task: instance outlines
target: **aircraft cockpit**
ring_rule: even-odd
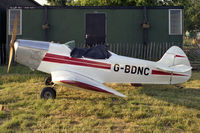
[[[108,50],[108,46],[104,45],[97,45],[93,47],[89,48],[76,48],[75,46],[75,42],[73,41],[71,41],[65,44],[66,45],[71,49],[72,49],[71,53],[70,54],[71,57],[76,58],[81,58],[86,57],[84,58],[99,59],[108,59],[111,55],[111,54]]]

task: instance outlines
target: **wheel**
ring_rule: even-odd
[[[56,92],[53,88],[49,87],[44,87],[46,88],[43,88],[40,94],[40,98],[49,99],[50,98],[55,99],[56,97]]]
[[[52,80],[51,77],[46,77],[45,81],[45,85],[52,85],[52,81],[51,83]]]
[[[53,87],[52,89],[54,92],[56,96],[56,91]]]

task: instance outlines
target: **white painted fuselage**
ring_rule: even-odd
[[[15,43],[15,60],[19,63],[29,67],[36,70],[51,74],[52,80],[54,84],[68,85],[95,91],[107,93],[114,94],[118,96],[124,97],[126,96],[102,84],[105,83],[119,83],[152,84],[176,84],[186,82],[191,76],[191,67],[187,57],[183,51],[178,47],[174,46],[170,48],[158,62],[156,62],[139,59],[122,56],[115,54],[109,51],[111,55],[108,59],[94,59],[82,57],[80,58],[74,58],[70,56],[71,50],[67,45],[54,43],[37,41],[25,40],[17,40]]]
[[[57,70],[69,71],[83,75],[102,83],[106,82],[109,83],[131,83],[154,84],[175,84],[182,83],[188,80],[191,75],[191,71],[180,73],[166,72],[161,70],[156,67],[157,62],[150,61],[139,59],[122,56],[113,53],[109,59],[99,59],[79,58],[78,60],[70,57],[70,49],[64,45],[56,44],[50,44],[49,50],[46,54],[44,58],[49,58],[49,60],[43,60],[39,66],[38,70],[43,72],[50,73]],[[54,55],[48,57],[48,54]],[[70,59],[73,59],[71,64]],[[56,59],[53,62],[52,59]],[[104,64],[98,64],[102,62]]]

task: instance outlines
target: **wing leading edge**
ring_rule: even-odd
[[[53,82],[57,84],[63,84],[70,85],[81,88],[88,90],[100,92],[111,94],[112,94],[122,97],[126,97],[126,96],[120,93],[115,90],[108,87],[99,82],[87,77],[83,75],[78,74],[78,73],[66,71],[56,71],[51,73],[52,79]]]

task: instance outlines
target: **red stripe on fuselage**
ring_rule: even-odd
[[[177,55],[174,56],[176,57],[180,57],[185,58],[185,56]]]
[[[82,66],[91,67],[105,69],[111,69],[111,64],[104,63],[100,62],[93,61],[82,59],[77,58],[73,58],[65,56],[53,54],[47,53],[43,59],[43,61],[51,62],[56,63],[66,64],[75,65]]]
[[[111,65],[109,64],[108,64],[100,62],[92,61],[78,58],[73,58],[66,56],[58,55],[54,54],[48,53],[44,56],[46,57],[50,57],[60,59],[64,59],[76,61],[85,62],[89,63],[93,63],[101,65]]]
[[[179,76],[186,76],[188,75],[178,74],[172,73],[160,71],[158,70],[152,70],[152,75],[166,75]]]
[[[64,80],[60,81],[60,82],[74,86],[82,88],[93,91],[101,92],[106,93],[110,93],[111,95],[111,93],[107,91],[102,89],[88,84],[81,82],[69,80]]]

